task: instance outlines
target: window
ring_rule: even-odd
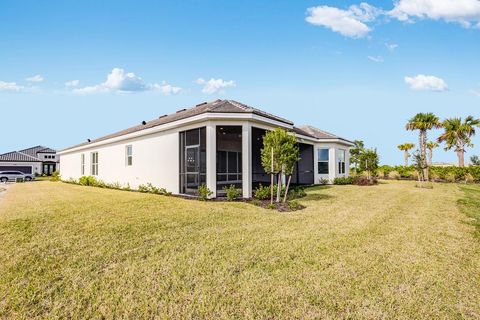
[[[85,175],[85,154],[81,154],[81,174],[82,176]]]
[[[128,166],[132,166],[133,162],[133,152],[132,145],[127,145],[126,148],[126,165]]]
[[[329,149],[318,149],[318,174],[329,174]]]
[[[91,175],[95,175],[94,176],[98,175],[98,152],[94,152],[92,153],[91,154]]]
[[[346,151],[341,149],[339,149],[338,152],[338,173],[341,174],[345,174],[345,158]]]

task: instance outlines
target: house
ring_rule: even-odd
[[[59,158],[57,155],[55,150],[44,146],[37,146],[17,151],[8,152],[0,155],[0,171],[7,171],[11,170],[24,172],[24,173],[41,175],[43,174],[50,175],[58,169],[59,165]]]
[[[349,148],[354,145],[350,141],[311,126],[295,127],[291,121],[232,100],[218,100],[199,104],[189,109],[182,109],[173,114],[161,116],[157,119],[148,122],[144,121],[138,125],[103,137],[70,147],[59,152],[62,165],[60,174],[63,180],[77,179],[85,175],[92,175],[103,181],[111,183],[117,182],[135,189],[142,184],[151,183],[156,186],[165,188],[175,194],[195,195],[200,185],[204,184],[213,192],[213,196],[222,196],[223,187],[233,184],[242,189],[244,198],[250,198],[255,187],[261,184],[266,185],[270,184],[270,177],[262,168],[260,155],[265,132],[278,127],[286,129],[294,133],[298,139],[301,156],[292,178],[292,183],[307,185],[323,183],[327,180],[331,182],[336,177],[348,177],[349,159]]]

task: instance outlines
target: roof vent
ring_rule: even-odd
[[[167,114],[165,114],[161,116],[160,115],[159,119],[166,117],[167,117]]]
[[[207,104],[207,102],[203,102],[201,103],[196,105],[196,107],[197,107]]]
[[[177,111],[175,112],[178,113],[188,110],[184,108],[185,109],[181,109]]]
[[[88,141],[90,144],[91,140],[92,139],[87,139],[87,143]]]
[[[146,121],[142,121],[142,125],[146,125]]]

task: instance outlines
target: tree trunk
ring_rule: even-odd
[[[463,150],[459,150],[458,152],[457,150],[458,163],[459,167],[463,167],[465,166],[464,161],[464,155],[465,151]]]
[[[283,201],[284,203],[288,200],[287,199],[289,188],[289,186],[291,182],[291,179],[292,175],[289,175],[288,180],[286,187],[286,188]]]
[[[404,163],[405,167],[409,167],[408,166],[409,153],[408,150],[405,150],[404,153]]]
[[[280,202],[282,186],[282,171],[278,174],[277,193],[276,202],[278,203]]]
[[[421,147],[422,163],[424,174],[424,179],[425,181],[429,181],[429,171],[426,156],[426,147],[427,137],[427,133],[424,129],[424,131],[421,131]]]
[[[429,149],[428,160],[429,167],[430,166],[432,166],[433,160],[433,149]]]
[[[274,149],[272,147],[271,154],[271,187],[270,185],[271,193],[271,199],[270,203],[273,204],[274,192],[274,172],[273,174],[274,166],[274,162],[273,157],[274,153]]]

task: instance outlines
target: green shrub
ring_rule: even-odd
[[[148,183],[146,184],[142,184],[138,186],[138,191],[144,193],[149,193],[161,195],[165,195],[169,196],[173,193],[167,191],[165,188],[161,188],[155,187],[152,183]],[[129,183],[126,188],[130,188]],[[126,190],[125,187],[124,190]]]
[[[79,180],[79,184],[85,186],[97,186],[98,183],[96,178],[92,176],[81,176]]]
[[[50,176],[50,181],[56,182],[60,181],[60,175],[59,171],[55,171],[54,173],[53,171],[51,178]]]
[[[391,179],[399,180],[401,177],[400,173],[396,171],[391,171],[390,173],[389,171],[388,178]]]
[[[198,191],[198,196],[199,200],[204,201],[208,200],[208,198],[214,193],[204,184],[203,184],[199,186]]]
[[[129,183],[127,183],[128,184],[124,187],[122,189],[126,191],[131,191],[131,187]]]
[[[448,172],[445,176],[445,180],[452,183],[456,181],[456,177],[454,172]]]
[[[338,177],[334,179],[333,183],[336,185],[347,185],[352,184],[353,180],[351,177]]]
[[[254,198],[261,200],[266,200],[270,198],[270,186],[263,186],[261,183],[254,191],[254,195],[253,193]]]
[[[302,198],[306,196],[307,195],[305,191],[304,187],[298,186],[296,186],[291,188],[290,187],[287,198],[290,200]]]
[[[226,186],[222,189],[226,192],[226,197],[228,201],[232,201],[237,199],[241,197],[242,193],[241,190],[240,190],[235,187],[235,185],[231,184],[230,186]]]
[[[298,201],[292,200],[294,201],[288,201],[287,206],[288,204],[289,209],[293,211],[301,209],[302,207]]]
[[[276,209],[276,205],[271,203],[270,203],[265,207],[268,209],[272,210]]]

